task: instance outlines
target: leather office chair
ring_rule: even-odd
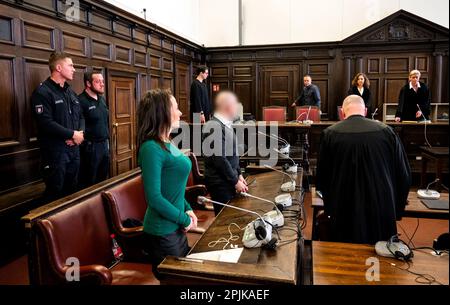
[[[159,284],[158,280],[153,275],[150,264],[146,264],[124,261],[114,264],[110,231],[101,195],[98,194],[45,218],[37,221],[35,229],[39,242],[46,245],[39,248],[39,272],[39,284],[71,284],[66,279],[66,273],[71,266],[67,262],[67,258],[75,258],[79,261],[80,271],[80,281],[74,284],[86,283],[95,284]]]
[[[295,120],[303,121],[306,120],[310,120],[316,123],[321,121],[320,114],[320,109],[316,106],[297,106],[296,109],[296,115]]]
[[[124,227],[124,223],[127,219],[131,219],[143,222],[147,206],[141,175],[139,175],[102,193],[102,195],[105,200],[105,207],[108,212],[112,229],[116,234],[116,239],[121,246],[125,254],[125,259],[130,259],[134,261],[141,261],[146,259],[142,251],[143,239],[143,226],[132,227],[130,228]]]
[[[286,120],[286,107],[280,106],[266,106],[268,107],[263,107],[263,121],[280,121],[285,122]]]

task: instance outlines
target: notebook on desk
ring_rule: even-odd
[[[449,201],[447,200],[428,200],[422,199],[421,202],[428,208],[434,210],[449,210]]]

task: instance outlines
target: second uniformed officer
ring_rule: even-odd
[[[73,75],[75,71],[72,60],[69,56],[63,53],[56,52],[51,54],[49,61],[50,77],[39,85],[32,95],[33,110],[37,122],[38,138],[40,146],[44,181],[46,185],[45,200],[50,201],[72,193],[77,190],[80,161],[79,146],[84,140],[84,120],[78,98],[67,82],[73,79]]]
[[[80,186],[84,188],[102,181],[108,178],[109,172],[109,163],[110,159],[109,150],[109,112],[105,100],[103,96],[104,92],[104,79],[102,74],[97,72],[86,72],[84,75],[85,90],[78,96],[86,123],[85,140],[81,147],[81,169]]]

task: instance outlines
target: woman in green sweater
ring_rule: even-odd
[[[144,219],[144,228],[146,244],[153,266],[154,274],[158,276],[156,268],[167,255],[180,256],[185,256],[189,250],[186,232],[197,226],[197,219],[190,206],[184,197],[186,184],[191,168],[191,161],[176,147],[170,142],[170,133],[173,128],[178,128],[181,115],[176,100],[169,90],[157,90],[148,91],[139,105],[137,113],[138,125],[137,141],[138,145],[138,163],[141,168],[145,194],[148,206]]]

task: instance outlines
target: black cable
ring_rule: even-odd
[[[449,251],[447,250],[438,250],[432,247],[423,246],[425,247],[421,247],[411,248],[411,250],[418,250],[427,249],[432,250],[435,254],[436,255],[440,256],[444,253],[449,254]]]

